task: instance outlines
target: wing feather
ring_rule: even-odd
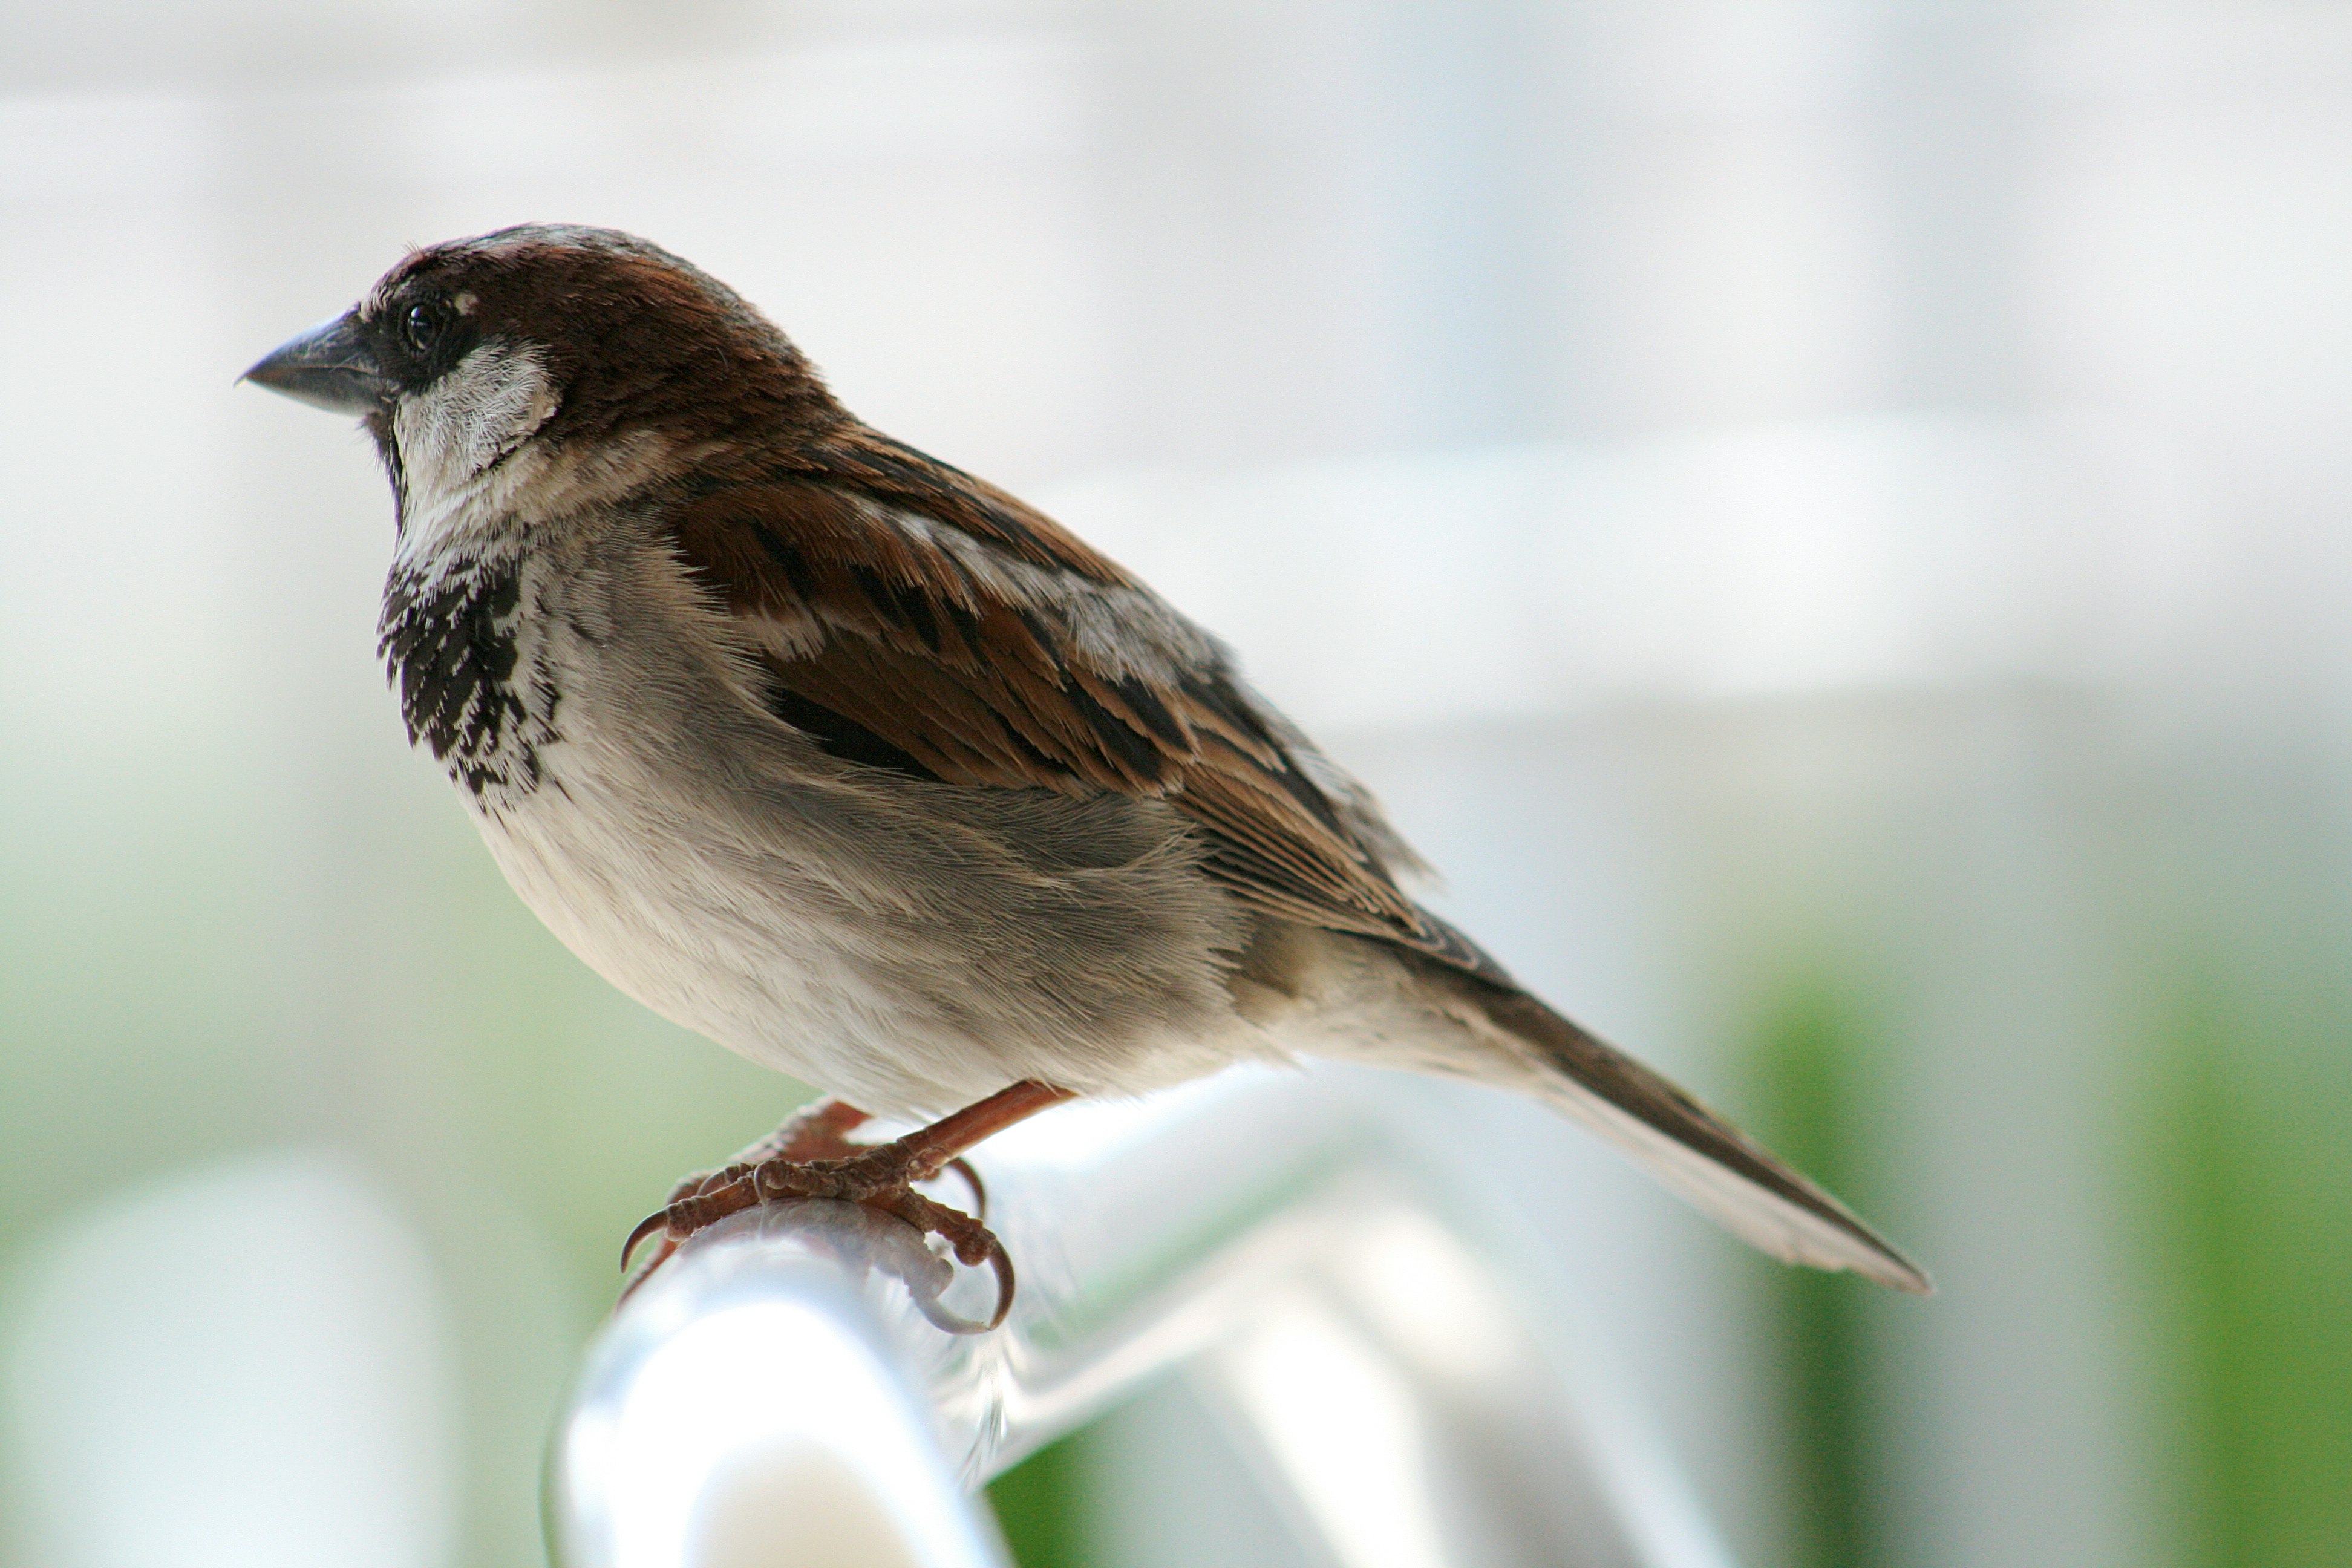
[[[1414,904],[1394,881],[1395,841],[1364,795],[1333,767],[1246,689],[1223,650],[1118,568],[1011,496],[856,426],[753,472],[707,478],[671,518],[677,554],[725,607],[752,627],[784,714],[814,704],[942,781],[975,785],[1162,797],[1192,820],[1205,845],[1204,870],[1246,903],[1286,919],[1395,942],[1488,979],[1507,980],[1495,962]]]

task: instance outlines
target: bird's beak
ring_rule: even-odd
[[[366,415],[388,404],[394,389],[371,353],[360,331],[355,311],[349,311],[290,340],[248,369],[241,377],[314,407],[348,415]]]

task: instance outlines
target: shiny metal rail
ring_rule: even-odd
[[[1021,1289],[1007,1323],[986,1335],[946,1331],[991,1306],[992,1277],[951,1268],[899,1224],[850,1205],[809,1201],[747,1212],[696,1237],[626,1304],[593,1347],[551,1458],[549,1534],[562,1568],[995,1568],[1008,1561],[986,1509],[969,1489],[1173,1373],[1207,1399],[1299,1537],[1300,1562],[1355,1568],[1728,1568],[1729,1561],[1675,1468],[1616,1391],[1540,1235],[1483,1170],[1450,1149],[1426,1083],[1373,1072],[1320,1067],[1302,1072],[1239,1071],[1136,1104],[1066,1106],[998,1137],[980,1152],[992,1224],[1021,1268]]]

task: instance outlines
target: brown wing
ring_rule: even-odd
[[[838,753],[961,784],[1164,797],[1195,823],[1207,847],[1203,869],[1245,902],[1283,918],[1396,942],[1489,979],[1508,982],[1499,966],[1395,887],[1360,803],[1335,801],[1301,769],[1297,742],[1240,683],[1222,648],[1120,570],[1031,509],[981,481],[860,427],[850,427],[786,460],[726,479],[713,475],[673,516],[680,558],[752,632],[771,669],[780,716],[834,742]]]

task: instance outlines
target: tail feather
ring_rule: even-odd
[[[1834,1198],[1660,1075],[1544,1005],[1462,934],[1424,915],[1449,941],[1444,958],[1424,949],[1283,922],[1264,923],[1236,977],[1245,1014],[1268,1027],[1286,1047],[1306,1054],[1486,1082],[1543,1100],[1616,1146],[1663,1184],[1758,1248],[1782,1260],[1826,1269],[1849,1269],[1906,1292],[1933,1293],[1928,1276]]]
[[[1526,992],[1465,975],[1452,988],[1498,1030],[1538,1053],[1545,1068],[1532,1086],[1540,1096],[1622,1150],[1671,1190],[1758,1248],[1783,1260],[1826,1269],[1849,1269],[1896,1289],[1925,1296],[1935,1289],[1927,1274],[1834,1198],[1657,1073],[1558,1014]]]

